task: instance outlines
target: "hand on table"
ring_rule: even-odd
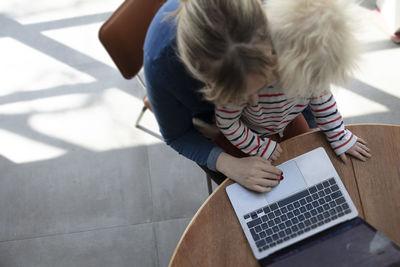
[[[250,190],[258,192],[263,193],[269,192],[271,189],[279,184],[282,171],[275,167],[271,165],[271,162],[265,159],[260,157],[256,157],[236,158],[229,155],[223,152],[220,156],[217,161],[217,169],[223,173],[228,177]]]
[[[367,159],[371,157],[370,150],[367,146],[367,144],[363,139],[359,138],[358,138],[357,142],[349,149],[346,152],[339,155],[340,159],[345,163],[347,162],[347,158],[346,154],[348,154],[360,160],[365,162]]]

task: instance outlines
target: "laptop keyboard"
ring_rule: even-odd
[[[320,183],[293,195],[287,198],[276,202],[245,215],[244,216],[254,240],[260,252],[268,249],[286,241],[301,235],[317,227],[350,213],[351,211],[334,178],[330,178]]]

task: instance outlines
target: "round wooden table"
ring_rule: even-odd
[[[280,144],[284,152],[276,163],[276,165],[321,146],[324,147],[358,210],[359,216],[400,245],[400,126],[373,124],[365,125],[353,125],[347,126],[354,134],[366,140],[373,156],[365,163],[354,159],[349,160],[346,164],[342,163],[329,146],[323,133],[316,131],[304,134],[285,141]],[[226,193],[225,188],[234,182],[227,178],[213,193],[200,208],[188,226],[176,248],[169,266],[259,266],[252,253]]]

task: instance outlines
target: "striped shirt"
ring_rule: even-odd
[[[342,117],[337,108],[336,102],[333,96],[330,92],[319,97],[307,99],[287,98],[279,87],[275,86],[267,86],[258,93],[259,101],[256,106],[250,106],[245,103],[240,105],[232,106],[216,106],[216,122],[221,131],[230,142],[247,154],[253,156],[260,156],[268,159],[276,148],[277,143],[269,138],[268,135],[278,134],[282,134],[286,126],[309,105],[314,116],[318,126],[325,135],[332,148],[337,155],[342,154],[354,145],[357,139],[349,130],[345,129]]]

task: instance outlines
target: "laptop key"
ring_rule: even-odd
[[[282,222],[279,226],[280,230],[282,230],[286,228],[285,224],[283,223]]]
[[[324,189],[325,194],[327,194],[327,195],[331,193],[331,189],[329,187]]]
[[[277,241],[277,244],[279,244],[283,242],[283,240],[281,239]]]
[[[276,243],[274,242],[270,244],[270,247],[272,247],[276,246]]]
[[[267,215],[270,220],[274,219],[275,217],[274,213],[272,212],[271,212]]]
[[[265,222],[269,220],[267,215],[263,215],[261,218],[263,222]]]
[[[313,209],[313,208],[312,204],[307,204],[306,207],[309,212],[311,209]]]
[[[270,237],[268,237],[264,240],[266,240],[266,243],[271,243],[272,242],[272,238]]]
[[[331,191],[334,192],[339,190],[339,189],[338,185],[334,185],[330,187]]]
[[[261,210],[260,208],[258,211],[257,209],[257,214],[259,214],[263,212],[262,208]]]
[[[335,208],[338,213],[341,212],[343,211],[341,210],[343,210],[341,206],[338,206]]]
[[[318,213],[322,213],[324,210],[322,206],[319,206],[317,209]]]
[[[316,186],[318,190],[322,190],[323,189],[323,185],[321,184],[320,184],[316,185]]]
[[[268,225],[269,227],[273,227],[275,224],[276,223],[272,220],[270,221],[268,221]]]
[[[267,235],[270,236],[274,233],[273,232],[271,229],[267,229],[266,232]]]
[[[351,210],[349,209],[347,209],[343,212],[346,214],[352,213],[351,212]]]
[[[314,210],[311,210],[311,214],[312,216],[316,216],[318,213],[316,209],[312,209]]]
[[[299,208],[300,207],[300,203],[297,201],[296,200],[293,204],[294,208]]]
[[[254,219],[258,218],[258,216],[256,212],[252,212],[251,215],[252,219]]]
[[[265,214],[266,214],[270,212],[270,208],[268,206],[263,209]]]
[[[264,222],[261,226],[263,230],[267,229],[268,227],[269,226],[265,223]]]
[[[329,212],[331,216],[336,215],[336,210],[335,209],[331,209],[330,211],[329,209]]]
[[[302,222],[298,224],[298,226],[301,230],[302,229],[305,227],[304,222],[303,224]]]
[[[300,235],[304,233],[304,232],[305,231],[301,230],[296,233],[299,235]]]
[[[283,214],[285,215],[282,215],[280,218],[282,222],[283,220],[283,222],[287,220],[287,215]]]
[[[342,206],[343,209],[348,209],[349,207],[347,203],[344,203]]]
[[[330,195],[332,199],[335,199],[342,196],[342,193],[340,191],[336,191],[334,192]]]
[[[290,237],[286,237],[285,236],[284,241],[286,241],[290,239]]]
[[[330,207],[332,208],[336,207],[336,202],[334,201],[330,201],[332,202],[329,202]]]
[[[264,239],[262,239],[258,241],[257,240],[256,244],[258,248],[262,247],[266,245],[266,243]]]
[[[291,204],[290,203],[287,207],[289,211],[292,211],[294,208],[295,207]]]
[[[297,225],[295,225],[290,229],[294,232],[297,232],[299,229]]]
[[[250,217],[249,213],[248,215],[247,213],[244,217],[244,219],[249,219]]]
[[[289,220],[285,222],[286,227],[291,227],[292,226],[292,222]]]
[[[260,227],[259,225],[255,227],[256,234],[257,233],[258,233],[262,231],[261,225]]]
[[[280,218],[275,218],[274,220],[275,224],[277,224],[281,223],[281,222]]]
[[[330,178],[328,181],[330,185],[332,185],[336,184],[336,182],[334,178]]]
[[[305,218],[309,219],[311,217],[311,213],[309,212],[307,212],[304,214]]]
[[[266,233],[265,232],[261,232],[259,233],[260,237],[261,238],[265,238],[266,237]]]
[[[291,236],[291,238],[293,238],[297,236],[296,232],[295,234],[294,232]]]
[[[275,233],[279,232],[279,227],[278,226],[274,226],[272,229],[273,232]]]
[[[317,217],[318,221],[322,221],[324,219],[323,216],[324,215],[318,214]]]
[[[312,217],[310,220],[313,224],[317,223],[317,218],[316,217]]]
[[[276,215],[274,216],[278,216],[276,217],[281,216],[281,211],[279,210],[275,210],[274,214]]]
[[[285,230],[286,235],[291,235],[292,234],[292,230],[289,228]]]
[[[312,228],[308,227],[303,230],[306,232],[307,232],[311,230],[311,229]]]
[[[338,217],[341,217],[345,215],[343,214],[345,213],[341,212],[339,214],[338,212]]]
[[[307,189],[306,189],[287,198],[280,201],[278,201],[279,206],[282,207],[293,202],[309,195],[309,193]],[[290,210],[289,206],[288,209]]]
[[[330,218],[333,220],[334,220],[338,218],[338,217],[339,216],[335,215]]]
[[[302,199],[299,201],[302,206],[306,205],[306,200],[304,199]]]
[[[286,235],[284,231],[280,231],[282,232],[279,232],[279,237],[283,238],[283,237],[287,236]]]
[[[328,218],[329,216],[329,211],[328,213],[327,211],[323,213],[324,218]]]
[[[275,210],[279,208],[278,207],[277,203],[274,203],[269,206],[272,212],[273,211]]]
[[[293,212],[288,212],[287,215],[288,218],[291,219],[295,216],[294,215]]]
[[[292,219],[291,222],[296,225],[299,221],[297,217],[296,217]]]
[[[341,198],[336,199],[336,204],[339,205],[345,203],[345,201],[344,197],[339,197]]]
[[[273,240],[275,241],[279,239],[279,238],[278,234],[274,234],[272,237]]]
[[[327,181],[325,181],[321,184],[323,184],[324,188],[326,188],[330,186],[329,182]]]
[[[304,221],[305,219],[304,215],[300,214],[302,215],[298,216],[299,221]]]
[[[316,192],[317,192],[317,190],[316,186],[313,186],[309,188],[309,192],[312,194]]]
[[[304,223],[306,226],[310,226],[311,225],[311,221],[309,220],[305,220]]]
[[[300,215],[300,211],[301,210],[297,209],[293,211],[294,215],[296,216]]]
[[[329,210],[330,208],[329,204],[324,204],[323,206],[324,210]]]
[[[325,200],[326,202],[330,202],[332,199],[329,195],[327,196],[325,196]]]
[[[282,209],[281,207],[281,212],[283,213],[287,213],[288,211],[287,207],[283,207]]]
[[[260,236],[259,235],[255,233],[256,234],[252,234],[254,241],[258,242],[256,241],[260,240]]]
[[[247,224],[249,228],[253,228],[253,227],[262,223],[261,219],[259,218],[256,219],[251,221],[247,223]]]
[[[319,197],[317,193],[314,193],[312,196],[313,200],[317,200]]]
[[[267,245],[263,247],[263,250],[265,250],[269,248],[269,246]]]
[[[306,212],[306,208],[305,207],[301,207],[300,210],[301,213],[305,213]]]

